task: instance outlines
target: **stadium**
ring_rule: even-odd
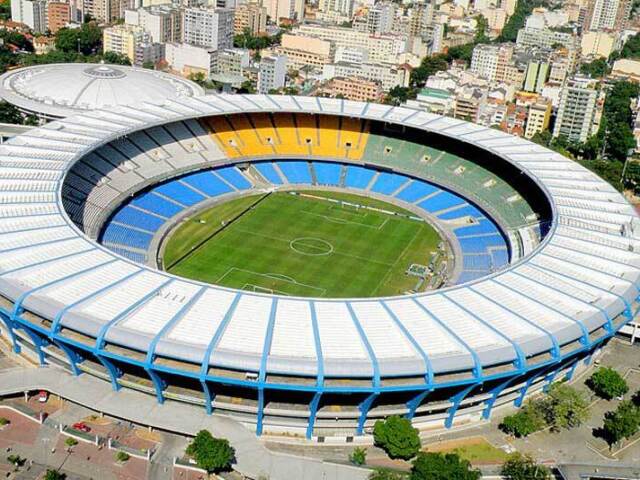
[[[45,125],[0,145],[0,324],[16,350],[79,375],[93,375],[111,383],[114,389],[136,389],[166,400],[185,402],[235,418],[257,431],[312,437],[363,435],[377,419],[393,414],[406,415],[419,428],[449,427],[489,416],[498,405],[521,404],[526,396],[572,374],[637,314],[640,274],[638,219],[631,206],[610,185],[576,163],[542,147],[500,131],[407,108],[323,98],[258,95],[211,95],[92,110]]]

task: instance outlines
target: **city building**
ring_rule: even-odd
[[[249,67],[250,61],[250,55],[248,49],[233,48],[228,49],[219,50],[217,54],[217,60],[216,73],[231,76],[244,76],[244,71]]]
[[[33,40],[34,51],[36,55],[43,55],[52,52],[55,48],[55,37],[37,36]]]
[[[492,82],[497,82],[504,81],[505,77],[505,69],[512,59],[514,50],[512,44],[481,44],[474,47],[470,70],[479,76],[483,77]]]
[[[235,10],[234,23],[234,34],[237,35],[241,34],[248,30],[253,35],[261,34],[266,32],[267,8],[258,3],[251,2],[239,5]]]
[[[387,92],[396,86],[405,87],[409,85],[410,69],[393,64],[377,63],[364,63],[358,64],[343,62],[324,65],[323,70],[323,80],[330,80],[336,77],[359,77],[371,81],[379,82],[384,92]]]
[[[530,139],[537,133],[539,133],[548,129],[552,111],[552,107],[551,102],[539,101],[529,107],[524,136],[525,138]]]
[[[54,34],[69,24],[71,20],[71,6],[68,2],[50,1],[47,5],[47,27],[50,32]]]
[[[354,0],[319,0],[318,10],[322,12],[334,12],[350,18],[353,14],[354,4]]]
[[[453,112],[455,104],[455,97],[449,90],[426,87],[419,91],[415,99],[411,99],[407,100],[406,105],[410,107],[442,115],[451,115]]]
[[[631,14],[632,0],[587,0],[584,19],[584,29],[593,31],[602,30],[622,31],[626,28]]]
[[[553,135],[554,137],[565,136],[569,141],[584,142],[592,135],[594,128],[594,122],[596,115],[597,103],[599,94],[596,88],[596,82],[590,78],[576,77],[568,80],[561,92],[559,105]]]
[[[369,33],[378,34],[383,34],[392,32],[393,30],[397,9],[396,3],[389,1],[383,1],[375,4],[373,7],[369,9],[367,16],[367,29]]]
[[[581,41],[581,52],[583,56],[591,56],[608,58],[613,50],[617,49],[618,43],[617,36],[607,32],[599,31],[588,31],[583,34]]]
[[[359,77],[337,77],[328,81],[321,89],[322,93],[331,97],[335,97],[364,102],[380,102],[384,98],[384,94],[379,83],[375,81],[369,80]]]
[[[11,19],[16,22],[22,23],[28,26],[36,33],[44,33],[47,28],[47,5],[46,0],[11,0]]]
[[[183,76],[188,77],[193,74],[203,73],[207,79],[215,71],[216,65],[216,50],[184,43],[167,43],[165,46],[165,60],[172,70]]]
[[[532,60],[528,63],[523,87],[526,92],[541,92],[549,76],[549,65],[548,61],[536,60]]]
[[[182,41],[182,10],[170,5],[161,5],[141,8],[125,11],[125,24],[139,26],[149,33],[152,41],[159,43],[178,43]]]
[[[628,59],[619,59],[614,62],[610,76],[611,78],[618,79],[628,80],[640,83],[640,60]]]
[[[233,10],[221,8],[184,8],[183,13],[183,23],[182,30],[184,43],[205,47],[216,50],[224,49],[233,47],[234,23],[234,15]]]
[[[136,53],[138,45],[150,43],[150,34],[140,27],[131,25],[121,24],[103,29],[103,50],[106,52],[113,52],[127,56],[132,63],[136,63]]]
[[[273,90],[279,89],[283,87],[285,83],[286,72],[287,68],[287,57],[282,55],[277,55],[273,56],[266,56],[261,58],[259,66],[258,80],[257,85],[259,93],[268,93]]]
[[[121,0],[84,0],[83,3],[82,10],[84,15],[89,15],[97,21],[104,23],[110,23],[123,17],[124,9],[126,7],[126,3]]]
[[[263,6],[265,6],[267,11],[267,15],[274,21],[279,24],[282,19],[289,20],[294,20],[301,21],[304,17],[304,0],[263,0]]]
[[[331,62],[332,43],[318,38],[297,35],[283,34],[281,41],[281,45],[275,48],[274,52],[280,55],[285,55],[288,60],[288,67],[294,69],[299,69],[307,65],[320,67]]]
[[[154,66],[165,59],[165,43],[149,42],[145,42],[136,45],[134,65],[139,66],[147,66],[152,65]]]
[[[519,30],[517,35],[516,44],[518,47],[529,48],[535,47],[548,48],[554,48],[557,46],[562,46],[566,48],[577,48],[578,40],[576,36],[572,33],[545,28],[528,28],[526,27]]]

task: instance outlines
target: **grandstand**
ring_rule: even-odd
[[[37,128],[0,146],[0,329],[17,351],[81,375],[92,375],[110,382],[115,390],[126,388],[196,405],[232,416],[261,433],[266,431],[314,437],[359,435],[370,430],[376,420],[390,414],[406,415],[419,428],[449,427],[489,416],[498,405],[521,404],[526,396],[572,374],[637,314],[640,277],[638,217],[623,197],[594,174],[554,152],[499,131],[406,108],[321,98],[257,95],[211,96],[92,111]],[[238,194],[305,186],[341,189],[398,201],[451,231],[460,250],[458,285],[418,294],[381,298],[334,299],[285,297],[229,289],[176,277],[144,264],[156,235],[191,209]]]

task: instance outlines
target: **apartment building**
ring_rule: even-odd
[[[216,50],[224,49],[233,47],[234,23],[234,13],[232,9],[216,8],[183,8],[183,25],[182,23],[183,42]]]
[[[597,89],[597,83],[591,79],[582,77],[575,77],[567,81],[560,94],[560,100],[553,135],[554,137],[563,136],[567,137],[570,141],[585,142],[589,136],[593,133],[596,114],[596,110],[599,93]]]

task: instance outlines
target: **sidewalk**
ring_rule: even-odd
[[[18,393],[28,390],[44,389],[92,410],[130,421],[134,423],[184,435],[193,436],[201,429],[207,429],[215,436],[227,438],[236,450],[236,463],[233,468],[240,473],[252,478],[266,477],[275,480],[307,479],[364,480],[371,471],[351,466],[335,464],[312,458],[295,456],[269,451],[254,434],[232,419],[219,415],[207,416],[203,409],[167,400],[164,405],[157,404],[155,397],[126,389],[114,393],[109,383],[84,374],[76,378],[55,367],[17,368],[0,371],[0,396]]]

